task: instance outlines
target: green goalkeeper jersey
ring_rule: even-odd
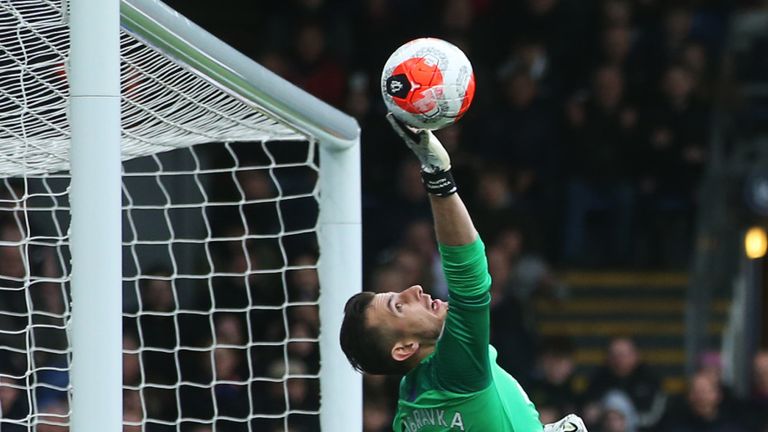
[[[490,279],[482,241],[478,238],[473,244],[459,246],[439,245],[443,268],[449,286],[450,300],[444,329],[434,352],[403,378],[400,384],[398,408],[393,425],[395,432],[475,431],[480,432],[539,432],[543,428],[536,409],[516,380],[496,363],[496,350],[489,345]]]

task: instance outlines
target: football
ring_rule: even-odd
[[[389,58],[384,67],[381,79],[381,87],[383,98],[388,110],[402,121],[416,128],[434,130],[442,128],[454,123],[462,117],[471,104],[475,90],[475,82],[472,66],[466,55],[457,47],[445,41],[434,38],[421,38],[409,42],[397,49]]]

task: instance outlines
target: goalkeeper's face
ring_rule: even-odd
[[[376,294],[369,305],[367,312],[367,320],[370,325],[379,328],[392,335],[396,341],[394,346],[414,344],[422,348],[434,346],[442,331],[448,309],[448,303],[436,299],[432,299],[430,295],[424,293],[421,286],[415,285],[399,293],[391,292]]]

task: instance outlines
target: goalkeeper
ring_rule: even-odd
[[[496,364],[496,350],[489,345],[490,281],[483,244],[462,201],[450,172],[450,160],[446,151],[430,131],[412,129],[388,114],[387,119],[421,161],[423,182],[429,194],[437,239],[450,294],[450,304],[430,298],[417,284],[399,293],[392,292],[376,294],[364,292],[355,295],[347,301],[340,337],[341,346],[352,366],[364,373],[394,375],[404,375],[400,384],[398,408],[392,428],[398,432],[437,431],[521,432],[556,431],[586,431],[579,417],[571,415],[554,424],[542,426],[536,409],[516,380]]]

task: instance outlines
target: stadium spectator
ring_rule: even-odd
[[[509,181],[511,205],[520,216],[535,219],[549,216],[553,199],[553,189],[558,179],[560,132],[557,111],[549,98],[541,94],[540,85],[533,76],[534,72],[524,69],[517,69],[509,72],[501,78],[502,100],[482,124],[484,135],[475,146],[486,162],[480,173],[481,181],[486,171],[494,171],[493,165],[507,173]],[[479,194],[483,193],[483,182],[479,186]]]
[[[602,2],[601,9],[601,19],[603,28],[608,28],[612,26],[627,26],[631,27],[634,23],[634,7],[633,2],[626,0],[607,0]]]
[[[542,347],[537,362],[537,368],[532,380],[527,386],[529,395],[538,408],[543,423],[550,422],[558,419],[567,413],[576,411],[580,397],[576,389],[576,384],[574,375],[575,363],[572,342],[564,337],[551,337],[546,339],[541,343]]]
[[[23,257],[23,247],[22,242],[24,235],[16,219],[11,216],[4,215],[0,220],[0,239],[3,243],[0,247],[0,285],[3,289],[0,296],[0,310],[16,312],[12,314],[0,314],[0,326],[4,331],[0,333],[0,345],[6,346],[18,349],[25,349],[26,343],[24,330],[27,319],[20,314],[27,312],[26,291],[21,289],[26,272]],[[3,351],[9,358],[12,354]]]
[[[242,422],[220,420],[216,426],[228,431],[248,430],[247,420],[249,411],[248,382],[246,378],[248,376],[244,350],[216,347],[213,352],[213,374],[214,405],[219,416],[242,419]]]
[[[501,167],[489,167],[478,175],[476,198],[472,206],[472,210],[477,222],[478,229],[483,232],[487,232],[490,238],[494,238],[503,229],[511,225],[522,225],[526,219],[516,207],[516,197],[510,183],[509,172]]]
[[[122,395],[123,397],[123,432],[143,432],[143,428],[142,424],[144,420],[140,392],[137,390],[124,390]]]
[[[638,432],[638,415],[632,402],[626,394],[620,391],[611,391],[605,395],[602,401],[602,411],[601,432]]]
[[[648,366],[642,363],[634,342],[628,338],[620,337],[612,340],[608,349],[606,365],[599,368],[592,374],[589,380],[589,385],[584,396],[585,401],[584,414],[586,420],[591,424],[596,424],[601,414],[601,407],[600,402],[610,391],[617,390],[623,391],[631,400],[638,414],[638,425],[642,428],[653,428],[663,415],[666,405],[666,397],[662,390],[658,379]]]
[[[371,252],[381,260],[382,251],[392,256],[391,248],[396,247],[397,243],[403,236],[406,227],[412,222],[430,218],[430,212],[426,195],[421,185],[420,168],[419,163],[406,158],[400,165],[393,188],[393,182],[389,182],[388,192],[374,201],[369,202],[364,215],[372,226],[378,226],[378,228],[365,233],[366,242],[376,247]],[[400,210],[394,213],[385,210],[394,207]],[[386,256],[383,261],[388,261]]]
[[[499,40],[530,38],[541,41],[550,55],[554,66],[564,71],[568,71],[569,78],[575,78],[574,82],[583,77],[582,72],[585,65],[583,56],[584,50],[578,48],[591,46],[589,40],[588,24],[591,10],[572,2],[557,0],[528,0],[519,2],[496,2],[496,32],[499,36]]]
[[[244,332],[244,319],[238,314],[229,312],[231,313],[218,314],[214,317],[215,339],[216,344],[223,345],[245,346],[247,342],[245,333]]]
[[[496,349],[498,354],[497,363],[524,384],[534,366],[534,336],[524,310],[524,305],[514,294],[510,289],[509,282],[511,275],[510,263],[507,256],[499,247],[488,249],[487,255],[489,270],[492,279],[491,290],[492,297],[491,304],[490,342]]]
[[[30,413],[30,408],[27,399],[24,394],[24,383],[19,380],[8,375],[0,374],[0,418],[9,421],[2,424],[2,428],[4,432],[24,432],[28,430],[24,424],[24,420]],[[18,423],[12,422],[17,420]]]
[[[425,220],[418,220],[409,224],[405,229],[404,235],[401,242],[402,248],[415,253],[419,256],[419,260],[425,265],[424,273],[428,273],[426,279],[421,280],[429,282],[429,291],[435,298],[448,299],[448,290],[444,275],[441,268],[439,255],[434,240],[434,232],[432,224]]]
[[[274,200],[277,195],[275,184],[268,171],[261,169],[246,169],[238,171],[237,175],[238,183],[242,189],[242,198],[248,202],[237,209],[243,214],[231,214],[231,222],[234,226],[241,227],[247,223],[248,233],[273,234],[279,231],[280,223],[277,206]]]
[[[672,432],[698,432],[702,431],[715,432],[747,432],[736,413],[724,407],[722,395],[719,383],[706,373],[698,373],[691,378],[685,404],[679,404],[674,409],[670,409],[670,413],[664,422],[662,430]]]
[[[601,41],[601,57],[599,60],[599,64],[609,65],[619,68],[626,74],[630,72],[629,58],[631,53],[632,45],[632,39],[631,28],[627,25],[615,24],[604,30]]]
[[[752,382],[752,390],[748,402],[748,408],[753,415],[751,424],[755,430],[768,427],[768,351],[760,351],[755,356],[753,361]]]
[[[320,291],[319,284],[319,280],[316,267],[318,260],[315,255],[305,253],[295,257],[290,264],[298,269],[287,271],[288,295],[288,299],[292,302],[313,302],[318,300]]]
[[[332,105],[339,107],[343,107],[346,84],[346,73],[343,67],[327,50],[327,31],[321,23],[312,21],[302,24],[296,29],[292,72],[289,78],[300,87]]]
[[[162,270],[148,271],[148,278],[142,280],[139,284],[140,300],[140,313],[131,326],[126,325],[127,329],[137,334],[142,343],[142,360],[147,374],[144,378],[156,384],[169,384],[178,382],[175,358],[173,351],[178,342],[174,312],[177,308],[169,271]]]
[[[141,383],[142,379],[142,374],[140,361],[138,352],[139,346],[137,339],[129,332],[124,332],[123,337],[123,351],[122,362],[123,384],[125,386],[137,387]]]
[[[319,357],[318,346],[317,342],[299,341],[289,342],[287,349],[289,357],[300,361],[305,365],[309,373],[317,373],[319,368],[320,361]],[[309,340],[318,338],[318,333],[312,329],[307,323],[300,321],[296,321],[290,324],[289,335],[291,339],[302,339]]]
[[[68,425],[70,421],[69,409],[67,402],[57,402],[40,407],[39,408],[39,415],[35,421],[37,432],[69,432],[70,429]]]
[[[710,104],[715,86],[710,54],[707,48],[703,43],[695,41],[689,41],[684,47],[679,60],[680,65],[690,73],[695,84],[694,89],[694,99],[704,103]]]
[[[406,248],[400,247],[385,253],[384,263],[393,267],[399,274],[408,287],[420,281],[421,281],[424,288],[431,290],[431,280],[429,277],[431,274],[431,270],[427,262],[423,261],[422,257],[417,253]]]
[[[720,352],[716,351],[706,351],[699,356],[696,374],[708,375],[713,381],[718,383],[722,397],[722,404],[726,409],[734,412],[741,411],[744,407],[744,402],[735,396],[729,383],[725,382],[723,374],[723,360]]]
[[[700,125],[708,123],[708,113],[704,104],[695,97],[694,91],[695,83],[692,74],[684,67],[676,65],[668,68],[664,75],[662,97],[649,111],[647,123],[647,137],[642,148],[641,178],[639,192],[639,207],[643,211],[638,218],[638,238],[645,240],[638,245],[638,252],[645,255],[643,265],[666,265],[681,266],[688,255],[695,200],[694,195],[706,157],[707,130]]]
[[[63,281],[61,268],[53,248],[45,246],[29,247],[30,258],[33,262],[30,269],[31,283],[29,287],[33,309],[47,312],[46,316],[37,316],[32,319],[42,327],[62,327],[62,317],[66,311],[66,285]],[[51,328],[36,329],[35,339],[42,346],[53,348],[62,349],[66,348],[66,337],[63,330]]]
[[[526,310],[533,311],[534,307],[533,300],[540,299],[560,301],[567,295],[566,287],[558,281],[549,265],[543,257],[536,253],[535,248],[530,245],[530,231],[519,228],[511,227],[499,232],[495,239],[494,246],[499,248],[511,266],[510,276],[507,282],[510,293],[518,298],[525,306]]]
[[[396,397],[399,386],[399,380],[395,377],[384,375],[367,375],[363,377],[363,383],[366,395],[370,395],[369,400],[377,401],[381,402],[387,406],[393,409],[397,399]]]
[[[275,380],[281,380],[268,383],[268,404],[270,413],[282,413],[287,409],[317,411],[319,406],[319,395],[316,388],[316,380],[294,376],[307,374],[306,365],[300,361],[294,360],[285,361],[281,359],[273,362],[270,366],[268,372],[268,377]],[[296,414],[289,416],[288,425],[300,432],[308,432],[319,430],[318,417],[314,416]]]
[[[391,429],[391,422],[392,412],[385,404],[377,402],[372,402],[368,400],[364,401],[363,415],[363,432],[389,432]]]
[[[515,41],[508,57],[502,60],[497,73],[501,79],[505,81],[518,72],[523,72],[536,82],[537,95],[548,100],[560,96],[563,83],[562,72],[555,66],[545,44],[540,40],[533,38],[522,38]],[[509,90],[504,93],[509,97]]]
[[[307,325],[310,332],[317,333],[319,330],[320,325],[319,320],[319,311],[317,306],[313,305],[302,305],[290,307],[288,312],[289,321],[293,323],[302,323]]]
[[[403,281],[403,276],[400,271],[393,266],[389,265],[381,265],[376,268],[371,276],[370,291],[377,293],[393,291],[396,291],[406,285]]]
[[[620,69],[610,66],[604,66],[595,71],[592,94],[584,100],[573,100],[567,108],[567,122],[568,128],[566,150],[570,177],[567,188],[567,209],[565,225],[564,256],[568,263],[583,264],[611,262],[615,265],[625,263],[632,245],[631,232],[634,199],[632,185],[632,160],[635,155],[638,135],[637,109],[625,99],[625,81]],[[610,223],[603,225],[609,228],[600,231],[602,235],[590,235],[596,228],[588,221],[597,212],[607,212],[610,216]],[[604,245],[600,245],[600,238],[605,238]]]

